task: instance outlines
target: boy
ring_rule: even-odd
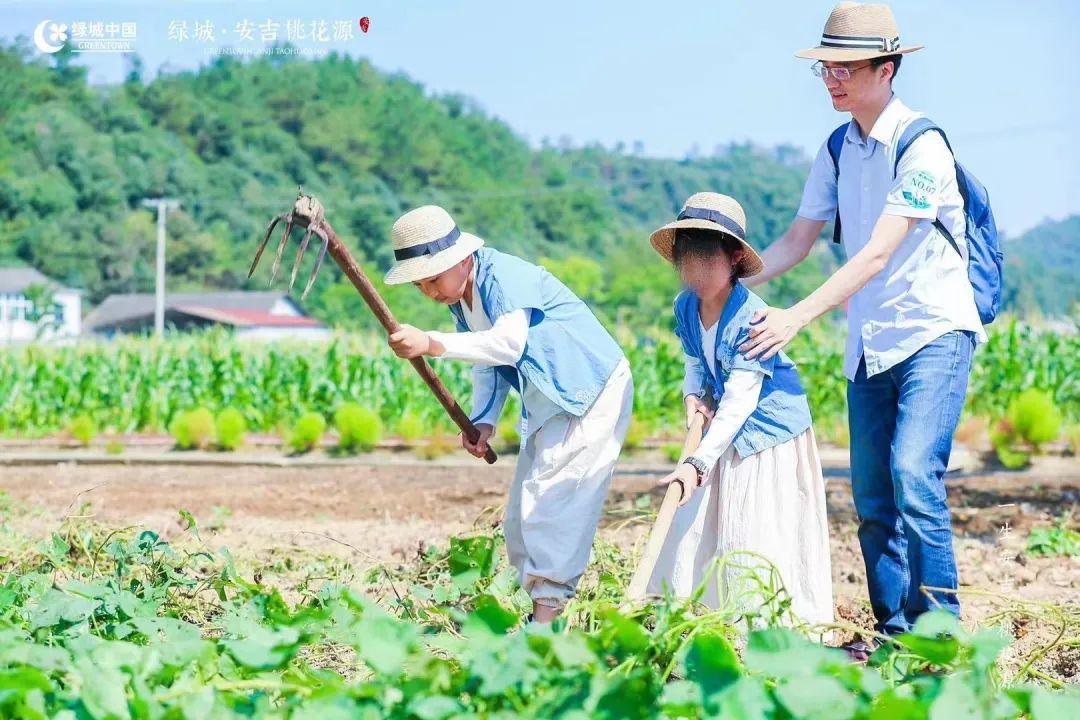
[[[406,324],[388,340],[396,355],[409,359],[423,355],[473,362],[473,421],[481,433],[475,445],[462,436],[463,447],[478,458],[484,455],[511,386],[522,399],[521,450],[504,517],[507,553],[533,603],[533,620],[548,623],[560,614],[584,572],[613,469],[630,421],[633,392],[630,368],[620,348],[584,303],[544,268],[486,247],[480,237],[460,231],[449,214],[438,206],[423,206],[401,216],[392,227],[395,264],[384,278],[387,284],[413,283],[425,296],[450,307],[458,333],[425,332]]]

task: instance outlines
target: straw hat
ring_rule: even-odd
[[[742,207],[737,201],[728,196],[711,192],[701,192],[693,195],[688,198],[675,221],[667,224],[652,233],[650,239],[653,246],[667,261],[673,262],[673,247],[677,229],[694,228],[709,230],[732,237],[739,241],[745,250],[745,254],[737,269],[738,277],[748,277],[760,273],[764,267],[762,260],[755,250],[746,242],[746,218]]]
[[[477,236],[460,231],[449,213],[441,207],[429,205],[411,210],[400,217],[393,225],[392,234],[393,249],[396,261],[384,278],[385,283],[391,285],[408,283],[432,277],[449,269],[484,245],[484,241]]]
[[[901,47],[898,29],[890,6],[883,4],[865,4],[854,2],[841,2],[832,10],[824,28],[821,41],[818,46],[796,53],[797,57],[826,61],[840,62],[865,60],[897,54],[905,54],[924,48],[920,45]]]

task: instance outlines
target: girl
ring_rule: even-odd
[[[749,551],[765,557],[776,567],[792,601],[792,612],[810,624],[833,620],[832,585],[824,484],[807,401],[793,363],[782,353],[767,360],[748,360],[736,351],[746,337],[754,311],[767,305],[738,281],[762,271],[762,260],[745,240],[745,214],[733,198],[707,192],[690,196],[676,220],[651,234],[652,247],[676,267],[686,287],[675,300],[676,331],[685,353],[684,399],[688,424],[697,411],[712,419],[697,450],[659,483],[680,482],[684,494],[649,587],[655,593],[669,587],[677,596],[687,596],[708,580],[701,601],[715,608],[731,598],[740,582],[733,570],[725,570],[722,577],[710,578],[716,560],[734,551]],[[709,399],[716,400],[715,411],[710,410]]]
[[[631,370],[619,346],[580,299],[544,268],[489,248],[477,236],[460,231],[449,214],[438,206],[425,206],[406,213],[393,226],[393,248],[396,262],[385,277],[388,284],[412,283],[427,297],[448,307],[455,320],[458,333],[425,332],[407,324],[388,338],[391,348],[401,357],[433,356],[473,362],[473,421],[481,434],[475,444],[462,437],[464,448],[479,458],[484,455],[511,386],[522,399],[521,449],[506,508],[504,527],[508,555],[533,603],[533,620],[548,623],[563,610],[584,571],[613,470],[630,421],[633,393]]]

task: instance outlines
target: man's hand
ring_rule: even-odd
[[[388,343],[397,356],[407,359],[417,358],[429,353],[431,346],[431,342],[427,333],[412,326],[403,324],[398,331],[389,336]]]
[[[751,322],[750,339],[738,348],[749,359],[759,358],[763,360],[770,358],[787,345],[797,332],[818,317],[847,301],[885,267],[896,249],[920,220],[910,217],[882,214],[877,221],[867,244],[809,296],[789,309],[768,308],[757,312]],[[816,224],[804,228],[820,230],[820,225]]]
[[[657,485],[664,486],[671,484],[673,482],[678,482],[682,488],[682,495],[679,502],[679,506],[685,505],[689,500],[698,484],[698,478],[697,471],[692,465],[685,463],[680,463],[675,470],[657,481]]]
[[[696,413],[700,413],[705,416],[706,420],[711,420],[714,411],[704,399],[695,395],[687,395],[684,399],[686,414],[686,426],[688,430]]]
[[[476,443],[470,443],[465,433],[461,433],[462,444],[463,448],[471,454],[479,458],[483,458],[487,452],[489,447],[488,442],[494,432],[494,426],[484,423],[476,425],[479,435]]]
[[[756,311],[751,321],[748,340],[739,347],[739,352],[743,353],[747,359],[756,359],[767,360],[776,354],[792,340],[807,323],[795,309],[768,308]]]

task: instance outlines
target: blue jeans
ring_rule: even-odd
[[[878,631],[891,635],[907,631],[921,613],[939,605],[959,616],[959,603],[954,593],[932,592],[933,602],[919,587],[957,588],[958,580],[953,548],[951,521],[943,478],[949,461],[953,436],[964,403],[975,342],[972,332],[951,331],[933,341],[893,368],[868,379],[863,359],[854,381],[848,383],[848,394],[852,488],[859,525],[858,535],[867,573],[869,595]]]

